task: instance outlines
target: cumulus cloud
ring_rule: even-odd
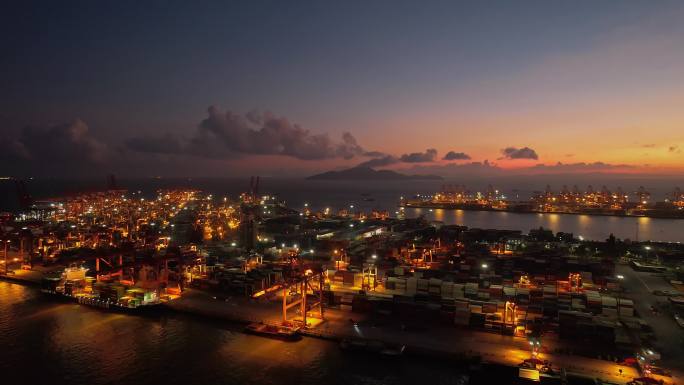
[[[26,126],[17,133],[14,138],[5,136],[0,139],[0,169],[5,173],[12,175],[29,174],[72,175],[76,173],[83,173],[96,172],[97,169],[105,164],[109,157],[109,150],[107,146],[92,136],[88,126],[80,118],[68,123],[40,126]]]
[[[368,160],[357,165],[357,167],[368,167],[372,168],[377,167],[383,167],[395,164],[400,162],[400,160],[394,156],[390,155],[385,155],[380,157]]]
[[[368,151],[363,154],[363,156],[364,156],[376,158],[377,157],[382,157],[386,156],[386,154],[382,152],[378,151]]]
[[[160,137],[138,137],[130,138],[124,142],[129,149],[142,152],[161,153],[182,153],[214,158],[231,158],[245,154],[262,155],[282,155],[304,160],[317,160],[335,158],[349,159],[366,153],[351,133],[344,133],[339,141],[332,140],[327,134],[314,134],[298,125],[291,123],[288,119],[271,114],[252,111],[243,116],[229,111],[223,112],[213,106],[208,109],[208,117],[201,122],[188,140],[180,140],[168,134]]]
[[[515,147],[508,147],[501,150],[502,155],[503,155],[502,159],[532,159],[536,160],[540,158],[537,155],[536,151],[528,147],[517,148]]]
[[[467,154],[462,152],[458,152],[450,151],[443,157],[443,160],[469,160],[472,158]]]
[[[437,155],[437,150],[433,149],[428,149],[424,152],[417,152],[404,154],[398,157],[380,152],[374,151],[364,153],[363,155],[373,157],[373,159],[367,160],[357,165],[357,167],[384,167],[399,163],[427,163],[434,162]]]
[[[208,109],[209,116],[201,122],[195,135],[192,140],[192,145],[201,147],[211,142],[217,141],[224,146],[226,153],[270,155],[283,155],[305,160],[314,160],[339,157],[349,159],[364,152],[355,139],[350,133],[344,133],[341,142],[335,142],[326,134],[314,134],[282,117],[277,117],[269,113],[250,112],[246,118],[228,111],[224,113],[212,106]]]
[[[1,154],[7,160],[15,159],[30,163],[39,162],[38,165],[65,164],[96,163],[102,162],[106,156],[107,147],[92,136],[87,125],[81,119],[77,119],[72,122],[46,126],[29,126],[22,128],[17,139],[3,138]]]
[[[416,152],[402,155],[399,159],[403,162],[410,163],[420,163],[433,162],[437,154],[437,149],[428,149],[424,152]]]

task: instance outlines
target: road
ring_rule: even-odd
[[[657,273],[636,271],[627,265],[616,265],[616,274],[623,275],[623,286],[625,290],[623,296],[634,300],[635,309],[641,318],[651,326],[656,338],[652,343],[662,357],[661,365],[666,368],[676,370],[680,373],[684,372],[684,330],[674,320],[667,297],[654,295],[652,290],[675,290],[671,285]],[[659,314],[654,314],[651,310],[651,305],[661,310]]]

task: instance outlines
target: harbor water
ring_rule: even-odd
[[[336,342],[307,338],[297,342],[287,342],[243,334],[239,325],[171,313],[154,316],[141,316],[113,313],[72,303],[60,303],[42,295],[38,289],[0,281],[0,370],[3,384],[97,385],[102,384],[134,385],[141,384],[416,384],[429,378],[432,384],[463,384],[467,380],[463,370],[448,361],[416,357],[399,361],[364,354],[356,355],[341,351]]]

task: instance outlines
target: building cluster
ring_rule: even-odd
[[[403,207],[501,211],[524,212],[563,213],[597,215],[642,216],[670,218],[684,218],[684,195],[678,187],[662,201],[653,202],[650,193],[642,186],[632,193],[627,193],[619,187],[611,191],[605,185],[598,191],[590,185],[585,191],[581,191],[576,185],[571,189],[564,185],[561,190],[556,192],[548,185],[544,191],[535,191],[528,200],[520,200],[518,195],[513,199],[509,199],[501,191],[494,188],[490,185],[484,192],[472,192],[462,185],[445,185],[440,192],[433,195],[418,195],[410,199],[401,198],[399,204]]]
[[[545,333],[554,333],[572,345],[580,341],[601,341],[600,351],[616,356],[630,357],[641,347],[644,324],[635,312],[634,303],[623,295],[620,278],[614,272],[614,256],[583,252],[585,243],[569,234],[533,229],[527,235],[519,231],[482,229],[428,222],[423,218],[373,217],[350,209],[332,214],[330,209],[315,211],[306,205],[301,210],[273,216],[261,205],[251,228],[256,232],[256,243],[249,250],[241,243],[240,224],[232,237],[212,246],[206,242],[202,246],[205,264],[195,267],[192,284],[199,288],[261,298],[276,296],[295,281],[313,272],[320,272],[323,280],[322,293],[326,307],[354,313],[388,316],[401,320],[409,328],[426,328],[438,324],[522,336],[542,342]],[[307,295],[319,294],[311,288]]]
[[[554,192],[549,185],[544,192],[536,192],[531,199],[532,203],[538,207],[542,211],[567,210],[602,209],[618,210],[637,209],[644,209],[648,207],[651,196],[649,192],[642,186],[632,194],[625,193],[619,186],[613,192],[604,186],[599,190],[595,190],[590,184],[585,191],[580,191],[576,185],[571,189],[564,185],[559,193]]]
[[[186,205],[194,199],[195,191],[177,191],[159,191],[155,199],[146,199],[139,193],[126,194],[121,191],[110,191],[86,194],[52,201],[46,206],[51,208],[39,219],[28,218],[22,221],[10,217],[3,225],[2,231],[15,240],[27,262],[32,264],[36,259],[48,262],[55,258],[60,251],[79,248],[93,249],[126,245],[132,248],[154,247],[156,245],[168,245],[175,216],[182,210],[187,209]]]
[[[63,271],[57,271],[44,279],[44,291],[63,295],[85,301],[110,305],[136,306],[160,298],[165,294],[170,281],[181,282],[183,264],[177,263],[192,251],[178,245],[186,244],[193,232],[194,224],[189,218],[193,217],[197,191],[189,190],[162,190],[152,197],[146,197],[139,192],[128,193],[121,190],[109,190],[102,192],[85,194],[42,202],[31,206],[28,212],[6,217],[0,225],[0,232],[5,243],[5,256],[12,254],[12,259],[3,261],[6,270],[12,264],[29,270],[37,265],[66,267]]]

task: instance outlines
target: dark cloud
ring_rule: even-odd
[[[326,134],[314,134],[296,124],[291,123],[288,119],[271,114],[252,111],[242,116],[229,111],[225,113],[213,106],[208,109],[209,116],[200,123],[196,130],[187,141],[181,141],[169,135],[158,137],[142,137],[130,138],[124,142],[128,148],[136,151],[158,153],[183,153],[213,158],[231,158],[245,154],[262,155],[282,155],[304,160],[317,160],[335,158],[349,159],[365,153],[351,133],[344,133],[340,141],[334,141]]]
[[[513,147],[508,147],[501,150],[502,155],[503,155],[502,159],[532,159],[536,160],[539,158],[536,152],[532,149],[528,147],[519,148]]]
[[[458,152],[450,151],[443,157],[443,160],[469,160],[472,158],[467,154],[462,152]]]
[[[340,157],[345,159],[349,159],[364,152],[350,133],[344,133],[341,142],[335,142],[326,134],[314,134],[282,117],[277,117],[269,113],[263,113],[253,112],[248,114],[249,118],[244,118],[229,111],[224,113],[213,107],[209,107],[209,117],[202,121],[192,142],[201,146],[210,142],[217,141],[224,145],[226,152],[231,153],[269,155],[283,155],[305,160],[315,160]]]
[[[391,155],[386,155],[381,157],[376,158],[363,162],[358,165],[360,167],[372,167],[370,168],[379,167],[383,167],[398,163],[401,161],[399,159]]]
[[[6,137],[3,141],[3,155],[7,157],[32,162],[44,161],[48,163],[59,163],[102,162],[106,156],[107,146],[92,137],[87,125],[82,120],[78,119],[73,122],[47,126],[27,126],[22,129],[18,138],[13,140]]]
[[[408,163],[418,163],[433,162],[437,154],[437,149],[428,149],[424,152],[416,152],[402,155],[399,159],[403,162]]]
[[[668,152],[673,153],[680,153],[681,151],[681,150],[677,145],[673,145],[668,147]]]
[[[642,147],[645,148],[653,148],[657,146],[654,144],[643,144]]]
[[[366,152],[362,155],[372,157],[374,158],[357,165],[360,167],[384,167],[399,163],[428,163],[433,162],[437,154],[436,149],[428,149],[424,152],[417,152],[404,154],[399,157],[375,151]]]
[[[382,152],[378,151],[368,151],[364,153],[363,156],[372,157],[382,157],[386,156],[386,154]]]
[[[23,128],[16,139],[0,138],[0,158],[4,159],[3,169],[8,167],[10,172],[28,172],[33,173],[65,171],[64,175],[68,175],[75,171],[79,171],[102,164],[108,156],[107,146],[96,139],[92,136],[87,125],[79,118],[70,123],[45,126],[28,126]]]

